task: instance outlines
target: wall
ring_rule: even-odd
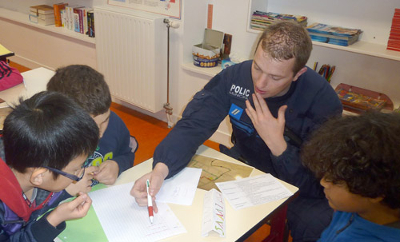
[[[0,24],[2,32],[0,36],[0,43],[15,52],[15,56],[10,59],[29,68],[45,67],[54,70],[59,67],[74,64],[86,64],[96,69],[96,59],[95,44],[65,36],[60,34],[43,30],[34,26],[29,26],[13,21],[2,18],[0,18]],[[26,14],[29,14],[29,6],[43,4],[51,5],[60,1],[56,0],[16,0],[14,1],[0,1],[0,8],[4,8]],[[108,0],[91,0],[87,1],[69,0],[69,4],[77,4],[84,1],[85,6],[93,6],[99,4],[104,4]]]
[[[211,77],[182,69],[182,64],[192,62],[191,50],[193,45],[201,42],[207,22],[207,3],[214,4],[213,28],[233,35],[232,52],[242,59],[250,59],[254,50],[254,43],[260,34],[247,31],[249,0],[182,0],[182,20],[176,20],[181,26],[177,29],[170,29],[170,102],[173,109],[173,119],[177,121],[191,97],[206,84]],[[350,27],[358,27],[364,30],[363,38],[373,42],[386,43],[394,7],[400,8],[399,0],[354,0],[350,1],[340,0],[335,1],[291,0],[252,0],[267,7],[268,11],[308,15],[310,23],[316,21]],[[396,108],[400,103],[400,79],[400,61],[395,61],[318,46],[315,46],[308,64],[312,66],[314,61],[338,66],[332,80],[333,87],[342,82],[386,93],[394,102]],[[8,41],[6,46],[28,60],[31,65],[41,65],[53,69],[61,65],[68,64],[71,60],[96,67],[95,45],[85,44],[77,40],[59,37],[39,30],[30,30],[18,25],[8,26],[5,34],[3,29],[6,24],[0,18],[0,26],[2,33],[0,40],[2,44]],[[26,11],[25,6],[46,2],[51,4],[59,1],[29,0],[0,1],[0,8],[5,7]],[[230,125],[226,119],[211,139],[229,145]],[[54,56],[49,47],[55,48],[55,46],[68,46],[68,52],[61,55]],[[152,114],[123,103],[127,106],[163,120],[167,120],[164,111]],[[84,2],[86,6],[104,4],[106,0],[81,1],[77,0],[67,2]],[[82,59],[78,52],[87,53],[88,58]],[[41,54],[33,54],[37,48]]]

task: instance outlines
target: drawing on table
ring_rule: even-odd
[[[238,165],[233,163],[199,155],[194,155],[187,167],[200,168],[202,169],[200,180],[197,188],[203,189],[208,191],[213,188],[219,190],[215,183],[218,182],[233,181],[242,178],[249,177],[253,169],[253,168],[246,166],[242,165]]]

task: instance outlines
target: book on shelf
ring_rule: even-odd
[[[73,30],[76,32],[80,33],[80,27],[79,18],[79,14],[75,12],[73,14]]]
[[[48,5],[37,5],[33,6],[30,6],[30,10],[29,19],[31,22],[37,23],[43,25],[53,25],[55,20],[54,15],[54,8]]]
[[[67,3],[62,2],[60,3],[53,4],[54,13],[55,25],[57,27],[63,27],[61,13],[61,11],[65,9],[65,7],[69,4]]]
[[[400,9],[395,9],[394,15],[392,20],[392,24],[391,28],[387,45],[387,49],[390,50],[396,51],[400,51]]]
[[[358,40],[358,34],[357,36],[349,37],[345,37],[339,36],[333,37],[329,35],[322,35],[314,33],[309,33],[310,36],[313,41],[321,42],[326,43],[338,45],[343,46],[348,46],[354,43]]]
[[[30,12],[32,15],[39,16],[39,14],[54,14],[54,10],[52,6],[46,5],[36,5],[34,6],[30,6]]]
[[[83,33],[83,9],[82,11],[81,7],[78,7],[73,9],[74,17],[74,31],[79,33]]]
[[[350,45],[354,43],[358,40],[360,35],[363,32],[359,29],[347,28],[320,23],[314,23],[306,27],[312,40],[315,41],[333,44],[342,46],[346,46]]]
[[[45,25],[54,25],[55,23],[55,19],[53,14],[42,14],[44,15],[39,15],[38,18],[38,24]]]
[[[87,34],[88,30],[88,20],[87,15],[88,11],[94,10],[93,9],[85,7],[80,7],[78,8],[74,8],[74,13],[77,13],[79,16],[79,32],[83,34]]]
[[[63,27],[67,28],[66,23],[67,22],[66,15],[66,9],[63,9],[60,11],[61,15],[61,27]]]
[[[252,29],[261,30],[261,31],[265,29],[265,27],[277,21],[282,21],[280,20],[289,21],[295,21],[301,25],[305,27],[307,26],[307,18],[306,16],[287,14],[276,13],[270,12],[255,11],[252,15],[250,24]]]
[[[94,16],[94,12],[95,11],[91,10],[90,11],[89,10],[87,14],[88,20],[88,35],[89,37],[93,37],[94,39],[95,35],[95,27]]]
[[[66,13],[66,21],[65,21],[67,29],[74,31],[78,30],[79,30],[79,17],[78,19],[73,15],[77,13],[74,13],[74,9],[77,8],[83,7],[84,6],[76,5],[68,5],[65,7]],[[78,26],[75,26],[75,22],[76,24],[77,22]],[[78,32],[80,31],[76,31]]]

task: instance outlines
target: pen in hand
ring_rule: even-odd
[[[149,218],[152,225],[153,221],[153,217],[154,219],[153,210],[152,197],[150,196],[149,191],[150,183],[148,179],[147,178],[146,185],[147,194],[148,204],[148,208]]]

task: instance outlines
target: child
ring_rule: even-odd
[[[109,185],[114,184],[118,176],[124,171],[133,166],[134,156],[137,147],[136,140],[132,138],[125,124],[114,112],[110,111],[111,99],[109,88],[102,75],[91,67],[83,65],[71,65],[56,70],[56,74],[51,78],[47,85],[47,90],[60,92],[72,98],[92,116],[99,128],[101,138],[97,149],[93,155],[89,159],[85,166],[93,166],[88,171],[93,173],[96,180],[93,185],[97,184],[97,181]]]
[[[86,215],[91,204],[91,199],[87,194],[81,193],[74,200],[57,205],[58,203],[70,196],[62,190],[75,181],[79,181],[85,175],[85,170],[82,166],[89,154],[93,153],[97,145],[99,132],[96,124],[90,116],[70,98],[55,92],[41,92],[24,101],[20,100],[20,104],[6,117],[4,124],[3,137],[5,156],[6,161],[0,160],[0,241],[51,241],[65,229],[65,220],[80,218]],[[44,213],[52,208],[56,208],[50,212]]]
[[[304,147],[302,154],[304,164],[312,170],[318,177],[331,207],[336,211],[328,228],[323,232],[319,241],[400,241],[400,151],[399,147],[400,141],[400,115],[394,113],[388,114],[377,112],[369,112],[358,116],[349,116],[330,120],[314,133],[313,137]]]

